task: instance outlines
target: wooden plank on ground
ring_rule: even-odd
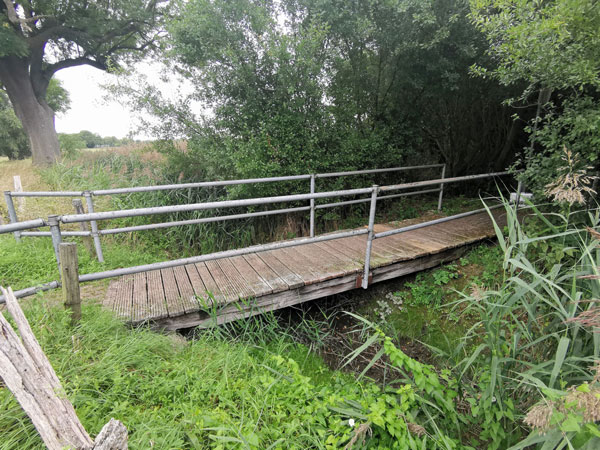
[[[251,288],[254,293],[254,296],[257,297],[269,294],[273,292],[272,287],[265,280],[248,262],[241,254],[232,258],[231,257],[231,262],[243,278],[246,284]]]
[[[134,322],[140,322],[148,319],[150,315],[150,309],[148,303],[147,280],[146,272],[142,272],[134,274],[133,287],[133,297],[132,301],[133,305],[133,309],[131,319]]]
[[[206,302],[205,307],[211,307],[213,301],[218,304],[222,303],[226,301],[225,295],[218,284],[214,279],[207,266],[205,262],[201,262],[196,264],[195,265],[198,272],[206,289],[206,292],[203,296],[204,302]]]
[[[160,270],[154,270],[147,272],[147,282],[148,302],[151,313],[150,319],[158,319],[168,317],[168,311],[166,306],[164,289]]]
[[[186,313],[195,312],[199,310],[199,305],[195,295],[195,293],[189,278],[186,268],[182,266],[173,267],[173,271],[179,292],[180,296],[180,300]]]
[[[273,250],[257,253],[257,256],[265,262],[271,270],[273,270],[282,280],[286,282],[291,290],[304,285],[304,280],[276,256],[276,254]]]
[[[175,317],[185,313],[185,309],[178,289],[173,270],[172,268],[168,268],[160,270],[162,276],[166,303],[169,317]]]

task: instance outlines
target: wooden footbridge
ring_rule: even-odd
[[[225,322],[359,288],[362,282],[367,236],[363,235],[265,251],[123,276],[111,282],[103,304],[128,322],[135,324],[149,321],[161,328],[174,329]],[[369,284],[417,272],[460,257],[471,244],[495,236],[493,224],[487,211],[478,214],[378,239],[373,242],[370,265]],[[374,225],[375,233],[393,229],[391,225]],[[505,213],[494,212],[498,224],[502,226],[505,220]]]
[[[457,258],[472,244],[496,235],[497,226],[502,227],[506,221],[506,209],[499,205],[406,226],[394,224],[375,224],[377,202],[403,196],[439,193],[438,209],[442,208],[443,187],[448,184],[509,175],[505,172],[444,178],[445,166],[435,165],[244,180],[234,180],[76,192],[4,192],[11,223],[0,227],[0,233],[14,232],[17,241],[26,236],[51,236],[62,279],[14,292],[18,298],[69,284],[74,280],[79,298],[78,283],[110,278],[111,282],[103,304],[131,324],[147,323],[165,330],[222,323],[358,288],[367,288],[370,284],[417,272]],[[98,260],[103,260],[100,238],[105,235],[298,212],[310,214],[310,236],[169,261],[72,276],[61,261],[59,249],[64,236],[78,236],[93,240]],[[310,193],[279,196],[99,212],[94,211],[93,196],[164,190],[185,189],[300,180],[310,181]],[[339,191],[316,192],[315,181],[322,178],[433,168],[442,168],[442,178],[400,184]],[[18,221],[12,197],[84,197],[89,211],[83,213],[80,201],[76,214],[57,216],[27,221]],[[369,203],[368,225],[362,228],[317,235],[315,228],[316,210],[360,203]],[[121,218],[252,206],[256,208],[292,203],[291,207],[228,215],[221,215],[117,228],[100,227],[98,222]],[[80,231],[60,229],[65,224],[81,224]],[[351,199],[327,203],[321,200],[345,198]],[[50,231],[39,231],[48,226]]]

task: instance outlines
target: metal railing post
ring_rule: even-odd
[[[62,239],[60,228],[60,223],[58,215],[49,215],[47,222],[50,228],[52,243],[54,250],[57,263],[60,271],[60,255],[59,250]]]
[[[442,207],[443,196],[444,188],[444,183],[440,183],[440,189],[438,203],[438,211],[441,211]],[[445,179],[446,168],[446,164],[442,165],[441,179]]]
[[[6,203],[8,211],[10,223],[17,223],[18,220],[11,193],[10,191],[4,191],[4,196]],[[20,242],[21,240],[21,234],[19,231],[14,232],[15,241]]]
[[[90,221],[90,222],[94,244],[96,251],[97,257],[99,262],[104,262],[104,259],[101,245],[99,232],[97,222],[94,220]],[[92,195],[90,191],[85,191],[83,194],[86,201],[87,208],[89,213],[94,213],[94,207],[93,202]]]
[[[311,197],[310,202],[310,237],[315,237],[315,199]],[[310,183],[310,193],[313,194],[315,193],[315,174],[311,174]]]
[[[379,185],[373,185],[372,189],[370,208],[368,230],[368,234],[365,258],[365,263],[363,276],[361,288],[368,289],[370,266],[371,252],[374,233],[374,229],[376,208],[377,197],[379,190]]]
[[[520,179],[518,182],[516,200],[515,205],[516,203],[516,205],[517,210],[520,204],[520,200],[522,191],[522,182]]]

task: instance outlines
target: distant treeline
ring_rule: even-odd
[[[127,138],[120,139],[113,136],[103,137],[98,134],[85,130],[79,131],[81,132],[71,134],[61,133],[58,134],[61,150],[67,154],[76,150],[87,148],[114,147],[130,144],[134,140]]]

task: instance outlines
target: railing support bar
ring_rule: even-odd
[[[59,215],[52,215],[48,217],[47,222],[50,228],[51,236],[56,259],[60,272],[60,255],[59,250],[62,239],[60,228]]]
[[[103,254],[97,222],[95,220],[91,220],[90,223],[92,234],[93,239],[98,261],[100,262],[104,262]],[[85,191],[84,196],[88,210],[90,214],[95,212],[93,202],[92,195],[90,191]]]
[[[519,179],[517,189],[516,204],[516,208],[518,208],[520,204],[520,200],[522,192],[522,181],[520,180]]]
[[[365,257],[365,261],[363,277],[362,282],[362,288],[367,290],[369,282],[370,263],[372,246],[374,231],[376,208],[377,197],[379,189],[379,185],[374,185],[372,188],[371,202],[369,215],[368,234],[366,250]]]
[[[8,211],[10,223],[17,223],[18,220],[13,200],[12,196],[10,191],[4,191],[4,196],[6,203]],[[19,242],[21,241],[21,233],[15,230],[14,235],[16,241]]]
[[[438,212],[441,211],[442,207],[443,198],[444,186],[444,182],[440,183],[440,187],[438,203]],[[446,165],[445,163],[442,167],[441,177],[442,181],[445,177],[446,169]]]
[[[311,197],[310,202],[310,237],[315,237],[315,199]],[[315,174],[311,174],[310,183],[310,193],[313,194],[315,193]]]

